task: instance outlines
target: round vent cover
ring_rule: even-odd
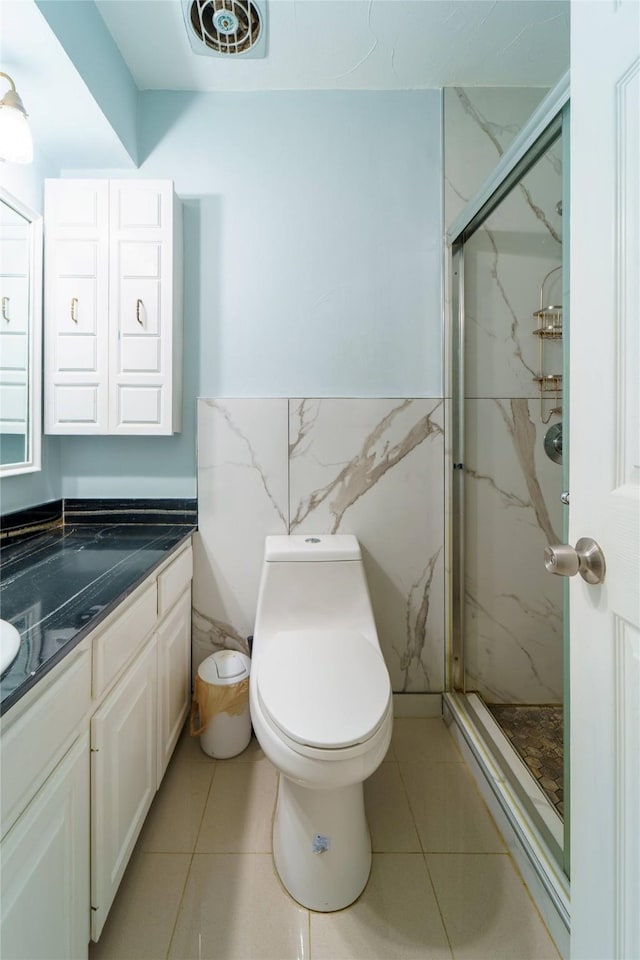
[[[195,0],[190,4],[189,15],[190,25],[198,38],[210,49],[221,55],[236,55],[246,53],[258,43],[262,30],[262,22],[259,9],[251,0]]]

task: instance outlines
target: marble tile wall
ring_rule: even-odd
[[[543,564],[543,549],[548,542],[562,542],[562,506],[554,491],[560,492],[560,468],[545,455],[542,441],[547,428],[539,422],[537,400],[515,399],[471,399],[466,403],[465,498],[465,543],[466,565],[465,598],[465,668],[467,688],[480,691],[490,703],[554,703],[562,700],[562,580],[547,573]]]
[[[465,358],[465,670],[467,688],[478,690],[490,702],[556,702],[562,697],[562,584],[545,572],[542,561],[544,545],[562,538],[561,467],[545,457],[542,444],[548,426],[540,422],[539,390],[533,379],[539,372],[539,340],[533,333],[543,277],[562,261],[562,218],[556,208],[562,189],[561,149],[558,143],[529,173],[465,246],[465,304],[467,313]],[[479,188],[544,95],[545,90],[451,88],[445,91],[445,221],[449,223]],[[562,371],[562,342],[545,343],[545,373]],[[545,304],[562,302],[560,271],[545,286]]]
[[[435,692],[444,689],[444,510],[443,497],[444,411],[440,399],[292,399],[205,399],[198,401],[198,469],[199,531],[196,544],[193,634],[194,668],[212,651],[226,646],[245,650],[245,638],[253,629],[265,535],[272,533],[355,533],[361,543],[382,648],[396,692]]]

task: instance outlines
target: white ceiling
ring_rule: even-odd
[[[219,59],[195,55],[188,42],[180,0],[96,0],[97,6],[140,90],[237,91],[309,89],[416,89],[455,85],[552,86],[569,67],[569,0],[267,0],[268,55],[263,59]]]

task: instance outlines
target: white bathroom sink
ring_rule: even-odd
[[[11,624],[4,620],[0,620],[0,674],[3,673],[15,658],[18,652],[20,644],[20,635],[17,629]]]

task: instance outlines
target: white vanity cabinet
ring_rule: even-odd
[[[153,581],[142,586],[113,620],[108,620],[93,638],[93,697],[101,703],[91,717],[91,938],[97,941],[149,809],[181,731],[190,706],[190,678],[192,553],[190,545],[165,566]],[[164,584],[169,581],[174,589],[168,607],[163,608]]]
[[[91,645],[85,640],[40,682],[40,689],[33,688],[2,718],[0,747],[2,815],[2,841],[0,847],[0,955],[4,960],[85,957],[89,926],[89,748],[87,727],[91,701]]]
[[[89,939],[98,939],[130,857],[189,710],[190,690],[192,548],[185,543],[1,719],[0,738],[2,841],[0,847],[0,957],[4,960],[80,960],[87,957]]]
[[[45,432],[59,434],[124,434],[167,435],[181,430],[182,358],[182,209],[169,180],[69,180],[45,180],[45,289],[44,310],[45,332]]]

